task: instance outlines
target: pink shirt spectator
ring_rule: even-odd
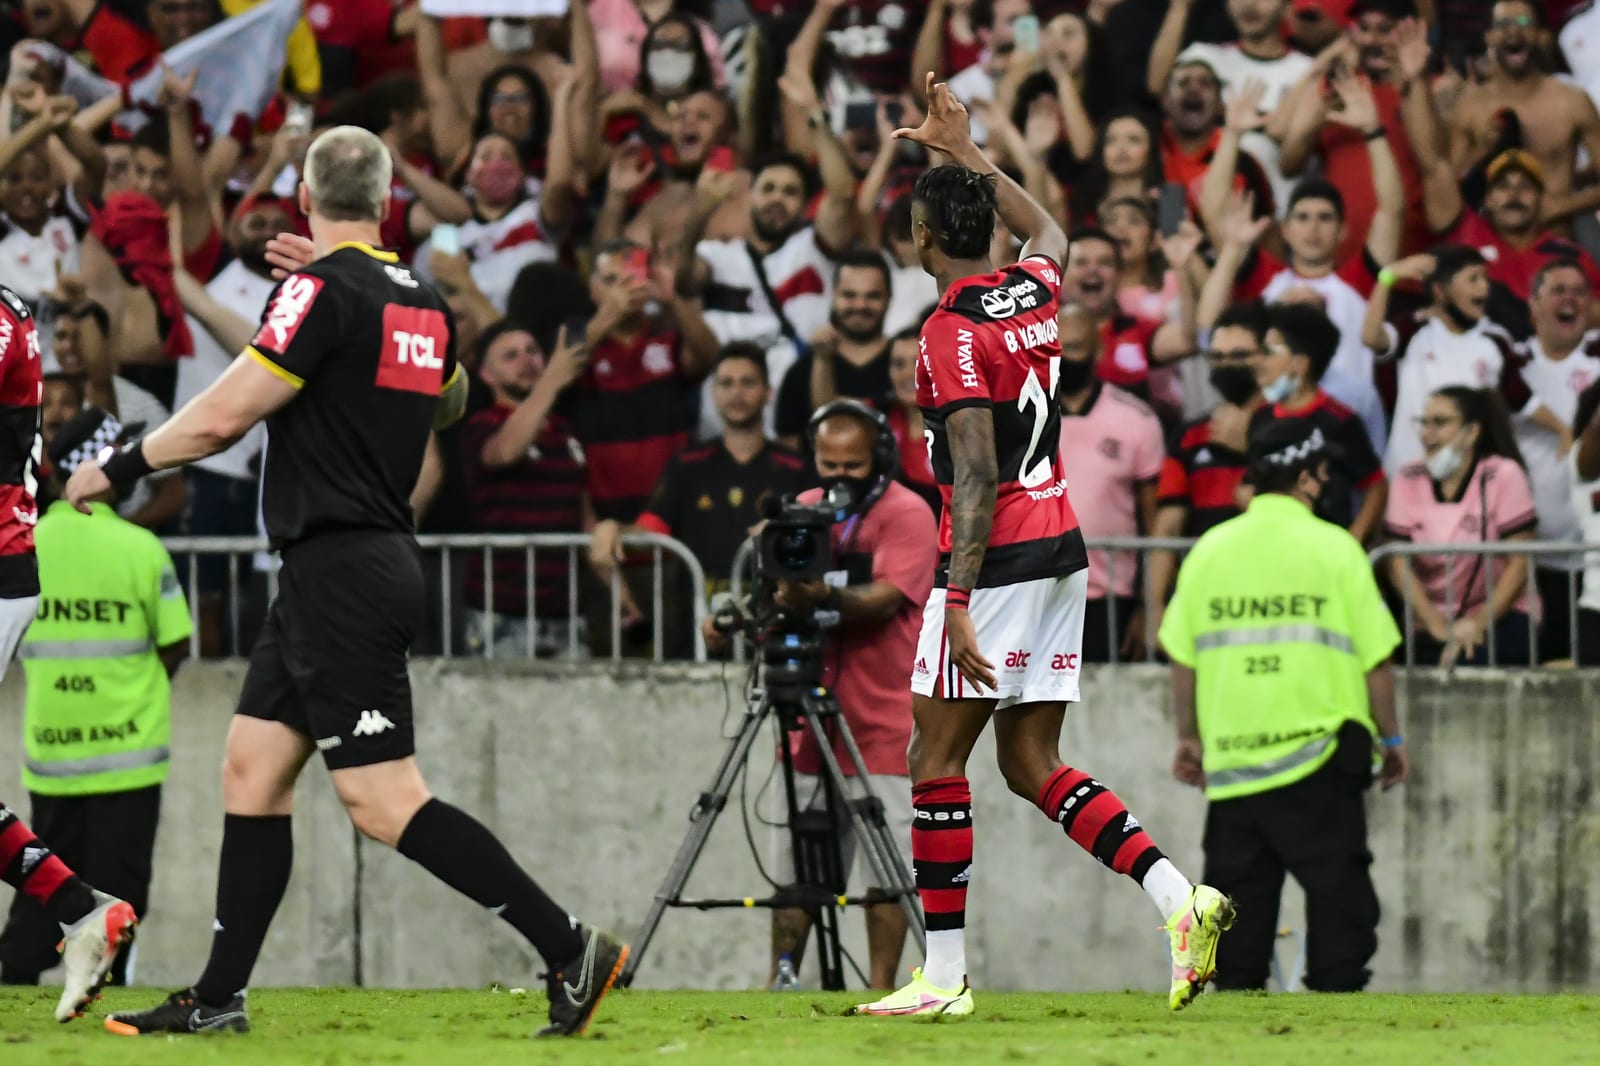
[[[1179,298],[1179,287],[1177,274],[1168,270],[1163,277],[1163,284],[1159,289],[1144,285],[1126,286],[1119,289],[1117,295],[1118,305],[1123,313],[1131,317],[1160,325],[1168,320],[1170,311]]]
[[[1407,464],[1392,483],[1385,514],[1385,528],[1391,538],[1418,543],[1475,544],[1502,540],[1536,528],[1537,518],[1529,480],[1521,465],[1501,456],[1484,456],[1469,475],[1459,501],[1442,500],[1422,463]],[[1508,563],[1507,557],[1486,557],[1481,565],[1476,556],[1465,554],[1453,556],[1423,555],[1411,557],[1412,568],[1430,601],[1451,619],[1483,605],[1487,594],[1486,570],[1491,566],[1497,582],[1501,580]],[[1538,606],[1525,592],[1512,608],[1534,616]]]
[[[848,566],[852,557],[870,557],[870,581],[889,581],[905,595],[905,603],[889,621],[847,626],[836,634],[835,646],[843,652],[826,654],[824,683],[833,689],[870,774],[908,775],[907,751],[912,729],[910,677],[925,603],[932,585],[938,558],[938,530],[928,505],[910,489],[892,482],[883,496],[862,518],[834,526],[832,538],[836,561],[851,574],[849,584],[869,584],[864,566],[858,574]],[[797,772],[821,773],[820,751],[810,731],[788,734]],[[847,774],[854,772],[842,743],[835,741],[834,752]],[[821,490],[811,490],[799,496],[801,502],[814,503],[821,499]]]
[[[1154,411],[1140,399],[1114,385],[1102,385],[1083,415],[1063,414],[1061,421],[1061,454],[1072,499],[1088,501],[1078,518],[1085,538],[1138,535],[1137,486],[1144,482],[1154,482],[1159,478],[1165,457],[1162,427]],[[1136,554],[1130,551],[1089,550],[1089,597],[1135,596]]]
[[[596,31],[602,89],[607,94],[635,87],[641,67],[640,47],[649,28],[634,0],[589,0],[590,16]],[[720,42],[712,27],[696,18],[701,30],[702,43],[710,62],[714,83],[719,87],[725,84],[724,66]]]

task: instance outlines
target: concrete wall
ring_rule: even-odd
[[[1600,762],[1600,676],[1490,674],[1450,680],[1419,673],[1402,686],[1403,712],[1415,764],[1413,783],[1372,801],[1373,847],[1384,914],[1375,986],[1382,989],[1535,991],[1600,987],[1591,916],[1600,916],[1600,822],[1593,795]],[[714,667],[571,668],[419,662],[414,668],[421,762],[436,793],[483,817],[556,898],[586,919],[629,933],[637,927],[687,827],[686,813],[716,766],[724,731],[737,726],[739,679]],[[256,985],[349,984],[425,987],[531,983],[539,963],[512,931],[389,851],[357,840],[316,764],[301,783],[295,874],[255,979]],[[1165,987],[1165,949],[1154,910],[1136,886],[1101,869],[1032,808],[1004,790],[986,739],[972,762],[979,845],[969,915],[969,962],[979,987],[1078,990]],[[174,764],[165,799],[152,910],[141,937],[140,983],[177,987],[193,979],[207,952],[221,823],[217,766],[242,667],[211,663],[185,666],[174,689]],[[1068,715],[1063,755],[1113,785],[1180,867],[1198,878],[1203,801],[1170,779],[1171,731],[1163,670],[1140,667],[1090,672],[1087,703]],[[669,912],[638,976],[641,987],[749,988],[765,972],[765,912]],[[730,807],[702,858],[690,895],[763,894],[736,809]],[[20,671],[13,671],[0,696],[0,794],[19,805]],[[866,963],[860,917],[846,916],[847,947]],[[768,749],[762,745],[748,780],[752,802],[765,779]],[[1298,892],[1286,892],[1284,925],[1299,925]],[[768,829],[752,823],[764,856]]]

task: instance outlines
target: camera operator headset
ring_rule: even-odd
[[[938,555],[938,530],[929,506],[919,495],[893,479],[899,465],[898,445],[884,415],[860,401],[840,398],[816,410],[806,429],[822,488],[800,494],[799,504],[825,503],[836,510],[832,533],[833,569],[820,581],[779,580],[776,598],[785,608],[837,616],[825,677],[862,754],[872,790],[884,804],[886,820],[910,869],[911,802],[907,753],[912,727],[910,682],[923,609],[932,586]],[[872,987],[893,988],[907,928],[900,906],[892,901],[867,907]],[[789,736],[796,772],[796,796],[810,808],[823,804],[821,761],[814,736],[804,731]],[[785,956],[797,970],[811,921],[804,909],[773,911],[773,976]],[[782,828],[773,830],[773,880],[782,885],[795,880],[789,837]],[[848,829],[839,846],[848,871],[857,849]],[[835,753],[850,772],[843,748],[836,742]],[[774,821],[786,825],[789,812],[780,808]],[[787,806],[780,788],[778,805]]]

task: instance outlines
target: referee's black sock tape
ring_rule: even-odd
[[[582,954],[583,945],[576,921],[560,907],[526,874],[492,832],[467,813],[435,798],[428,801],[411,819],[398,841],[397,850],[451,887],[487,909],[495,910],[530,942],[553,970]]]
[[[293,859],[292,823],[289,815],[250,816],[227,814],[219,864],[213,943],[210,958],[195,988],[199,1001],[211,1007],[224,1007],[247,986],[267,932],[288,885]]]

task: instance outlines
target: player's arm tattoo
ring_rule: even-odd
[[[954,473],[951,503],[951,554],[948,576],[948,584],[969,589],[975,586],[980,572],[993,522],[998,480],[992,409],[973,405],[951,412],[945,420],[946,436]]]

